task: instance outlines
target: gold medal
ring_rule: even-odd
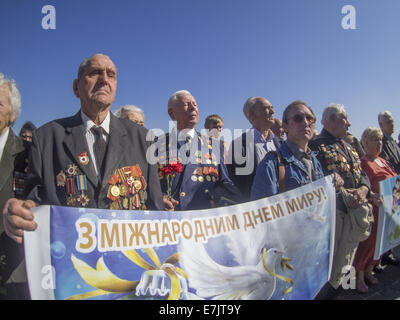
[[[78,156],[78,158],[79,162],[83,165],[87,165],[89,162],[89,158],[86,152],[81,152]]]
[[[124,209],[128,209],[129,207],[129,200],[128,198],[124,198],[122,201],[122,204]]]
[[[74,206],[76,204],[76,200],[72,195],[68,197],[66,202],[67,206]]]
[[[115,185],[111,187],[111,192],[112,196],[117,197],[120,195],[120,190],[118,186]]]
[[[126,195],[128,190],[126,186],[124,185],[120,185],[119,190],[121,196],[125,196]]]
[[[192,175],[191,178],[192,181],[196,182],[198,179],[196,175]]]
[[[142,185],[143,184],[139,181],[141,180],[135,180],[134,185],[135,189],[137,190],[141,189]]]
[[[203,182],[204,180],[203,176],[199,176],[198,179],[199,182]]]
[[[210,182],[211,180],[211,178],[208,174],[206,177],[206,180]]]
[[[112,202],[110,206],[110,210],[119,210],[119,206],[117,201],[113,201],[115,202]]]

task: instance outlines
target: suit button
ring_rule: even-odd
[[[186,193],[185,192],[181,192],[180,195],[181,197],[185,197]]]

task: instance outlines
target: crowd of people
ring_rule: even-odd
[[[209,115],[203,123],[209,134],[204,135],[196,128],[199,118],[199,107],[193,95],[187,90],[177,91],[168,99],[166,112],[175,124],[173,131],[148,141],[143,110],[133,105],[123,106],[111,112],[117,89],[117,70],[112,60],[104,54],[96,54],[81,62],[72,88],[80,103],[80,108],[75,115],[52,121],[38,128],[29,122],[22,127],[18,138],[13,132],[12,127],[21,111],[20,94],[14,80],[5,79],[0,73],[0,203],[4,216],[0,221],[0,295],[1,299],[29,299],[24,262],[23,231],[37,228],[32,208],[39,205],[51,205],[123,210],[196,210],[228,205],[259,199],[299,187],[331,174],[336,191],[336,216],[334,256],[331,278],[315,299],[330,299],[336,294],[344,275],[343,266],[354,265],[357,272],[357,291],[366,293],[369,286],[379,283],[374,273],[382,272],[381,263],[400,264],[389,251],[379,260],[372,260],[377,232],[378,209],[382,202],[379,196],[379,181],[400,174],[400,145],[391,137],[394,131],[394,122],[390,111],[381,112],[378,117],[379,128],[371,127],[366,128],[360,141],[349,133],[350,122],[343,104],[331,104],[324,109],[321,121],[323,128],[318,135],[315,130],[317,118],[313,110],[305,101],[297,100],[287,106],[280,119],[276,117],[273,105],[265,97],[251,97],[244,103],[243,112],[252,127],[235,140],[218,143],[225,122],[218,114]],[[153,162],[148,158],[147,151],[155,143],[157,147]],[[78,176],[86,182],[78,186],[75,181]]]

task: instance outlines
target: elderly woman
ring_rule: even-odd
[[[379,263],[379,260],[373,260],[375,246],[377,233],[377,224],[379,211],[378,208],[381,203],[379,196],[379,182],[386,179],[397,175],[393,168],[385,160],[379,156],[382,150],[382,143],[383,133],[377,128],[369,127],[363,132],[361,141],[364,148],[365,154],[361,159],[361,166],[368,176],[371,184],[371,195],[373,207],[373,213],[375,222],[372,227],[371,233],[368,239],[359,244],[353,264],[357,273],[357,279],[356,283],[358,291],[362,293],[368,292],[368,287],[365,282],[372,284],[377,284],[378,280],[372,275],[372,271],[375,265]]]
[[[285,110],[282,117],[283,127],[287,136],[287,140],[282,143],[277,152],[271,152],[265,156],[258,166],[252,188],[251,195],[251,200],[258,199],[296,188],[323,177],[323,173],[321,165],[317,159],[315,153],[308,148],[308,143],[313,136],[315,127],[315,115],[311,108],[304,102],[299,100],[290,104]]]

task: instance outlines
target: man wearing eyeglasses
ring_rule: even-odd
[[[287,136],[287,140],[283,142],[276,152],[270,152],[258,165],[251,192],[251,200],[254,200],[266,197],[302,186],[320,178],[324,176],[321,165],[317,159],[316,154],[309,149],[308,144],[314,133],[315,121],[315,115],[312,109],[303,101],[297,100],[289,105],[285,110],[283,114],[283,127]]]
[[[334,256],[333,265],[331,276],[329,283],[320,293],[318,298],[323,299],[327,299],[332,298],[340,292],[338,289],[345,273],[342,272],[345,265],[351,266],[359,241],[355,235],[354,226],[350,219],[356,215],[360,217],[364,215],[367,220],[369,216],[368,200],[370,188],[370,183],[368,177],[361,168],[359,156],[354,148],[343,139],[350,125],[344,106],[339,104],[332,104],[325,108],[322,117],[323,130],[310,143],[310,148],[318,153],[317,158],[321,162],[325,175],[334,174],[334,183],[337,190],[336,197],[336,216]]]

